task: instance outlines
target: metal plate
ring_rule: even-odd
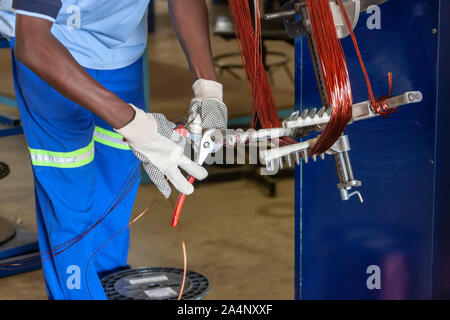
[[[8,241],[14,237],[16,233],[16,229],[14,225],[6,220],[2,218],[0,218],[0,244],[2,244]]]
[[[180,289],[183,275],[183,269],[158,267],[144,268],[124,270],[110,275],[101,280],[106,294],[109,300],[177,300]],[[182,298],[184,300],[201,300],[209,291],[210,287],[208,279],[199,273],[187,270],[187,272],[184,292]]]
[[[334,2],[329,3],[333,13],[333,16],[336,27],[337,34],[340,39],[344,38],[350,35],[350,33],[345,22],[345,19],[342,13],[338,4]],[[349,0],[343,2],[345,9],[353,28],[354,29],[359,19],[360,9],[360,0]]]

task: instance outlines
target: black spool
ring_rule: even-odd
[[[1,179],[7,176],[10,172],[9,166],[6,164],[2,162],[0,162],[0,179]]]
[[[0,218],[0,244],[6,243],[8,241],[14,237],[16,233],[15,227],[13,224],[2,218]],[[0,179],[1,179],[7,176],[10,172],[9,166],[6,163],[0,162]]]
[[[179,294],[183,276],[183,269],[159,267],[149,267],[147,268],[129,269],[117,272],[107,276],[101,280],[103,286],[106,294],[109,300],[176,300]],[[187,270],[186,281],[184,291],[182,297],[183,300],[199,300],[206,296],[209,291],[210,287],[208,279],[199,273]]]

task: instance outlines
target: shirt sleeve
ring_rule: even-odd
[[[45,19],[54,22],[58,14],[58,13],[62,6],[62,0],[13,0],[13,8],[15,9],[17,14],[21,14]]]

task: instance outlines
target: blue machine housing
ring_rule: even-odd
[[[352,148],[350,154],[356,179],[364,182],[360,189],[366,202],[362,205],[355,197],[346,202],[341,201],[337,187],[338,181],[333,157],[315,163],[303,164],[296,168],[296,299],[417,299],[450,298],[450,198],[450,123],[449,97],[450,90],[448,73],[450,69],[449,31],[450,1],[428,0],[396,0],[381,5],[381,29],[370,30],[365,23],[372,14],[362,13],[355,32],[376,96],[385,95],[388,91],[387,72],[393,72],[395,95],[414,90],[421,90],[425,98],[421,103],[400,107],[398,112],[387,119],[380,118],[354,123],[346,129]],[[321,105],[306,38],[296,40],[296,105],[298,109],[316,107]],[[347,59],[355,102],[368,100],[366,84],[350,38],[342,40]],[[373,274],[372,265],[380,268],[381,288],[368,288],[367,281]]]

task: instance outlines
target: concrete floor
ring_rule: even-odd
[[[292,299],[294,286],[294,179],[285,179],[278,182],[278,195],[275,199],[266,197],[258,184],[249,180],[221,183],[200,183],[195,194],[186,201],[180,228],[187,245],[188,267],[205,275],[211,281],[211,290],[206,299]],[[185,115],[191,95],[190,77],[183,54],[171,29],[165,1],[157,1],[157,32],[149,37],[149,62],[151,75],[152,111],[165,113],[168,118]],[[132,227],[129,263],[134,267],[157,266],[182,267],[182,256],[179,232],[170,227],[172,209],[176,198],[175,194],[169,201],[158,201],[150,213]],[[32,230],[36,229],[34,213],[34,193],[31,169],[24,136],[0,138],[0,160],[10,165],[11,174],[0,182],[0,216],[16,222]],[[41,270],[0,280],[0,299],[46,299]],[[219,79],[225,86],[225,97],[232,117],[248,114],[250,109],[250,97],[246,81],[224,76]],[[274,73],[275,81],[274,90],[277,103],[282,108],[292,108],[294,88],[282,70]],[[9,54],[8,50],[0,50],[0,89],[2,93],[13,94],[10,71]],[[132,215],[139,214],[158,193],[153,186],[141,186]],[[238,49],[235,41],[227,42],[216,38],[213,44],[214,55]],[[293,54],[293,48],[283,43],[268,44],[277,48]],[[16,110],[0,107],[0,112],[14,114]],[[176,87],[173,80],[177,79]]]

